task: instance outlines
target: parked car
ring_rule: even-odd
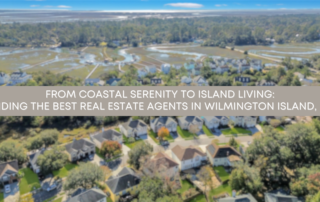
[[[161,142],[161,145],[164,146],[169,146],[169,142],[165,140]]]
[[[92,155],[89,155],[89,160],[93,160],[94,158],[94,154],[90,154]]]
[[[5,193],[10,193],[11,192],[11,188],[9,183],[8,185],[5,185],[4,189],[5,187]]]

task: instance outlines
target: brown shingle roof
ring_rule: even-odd
[[[18,172],[19,168],[18,165],[18,161],[16,160],[12,160],[14,161],[4,162],[0,163],[0,176],[1,176],[8,170],[10,170],[14,172]]]
[[[196,147],[190,146],[186,148],[182,147],[178,145],[176,145],[172,150],[173,153],[177,156],[179,160],[183,161],[184,160],[192,159],[197,156],[205,156],[205,154],[201,149]]]
[[[227,157],[236,156],[240,157],[242,155],[239,152],[232,147],[228,146],[219,146],[214,143],[210,143],[206,148],[210,155],[214,158],[223,158]]]

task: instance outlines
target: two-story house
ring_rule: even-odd
[[[28,80],[32,78],[32,76],[27,74],[24,72],[16,71],[18,72],[14,72],[12,73],[9,81],[11,85],[15,85],[20,83],[24,83],[28,81]]]
[[[199,167],[202,163],[204,160],[205,162],[207,158],[206,155],[200,148],[192,146],[187,147],[183,147],[179,145],[176,145],[171,151],[172,155],[172,159],[179,164],[179,169],[182,171],[188,169]]]
[[[112,78],[108,80],[107,79],[106,84],[108,84],[110,86],[116,86],[119,84],[117,83],[121,81],[121,79],[119,78]]]
[[[210,163],[211,163],[212,166],[222,166],[231,167],[233,166],[235,162],[241,161],[241,157],[242,155],[236,150],[233,147],[229,146],[219,146],[214,143],[210,143],[206,148],[206,153]]]
[[[253,59],[250,61],[250,65],[251,69],[259,71],[261,71],[262,67],[262,61],[257,59]]]
[[[109,178],[106,182],[107,187],[106,187],[112,201],[114,202],[119,201],[120,198],[131,194],[134,193],[135,195],[138,194],[138,187],[140,182],[140,178],[139,177],[132,169],[124,167],[119,173],[115,174]]]
[[[151,157],[146,163],[143,169],[143,173],[147,175],[152,176],[159,175],[163,177],[168,178],[171,180],[172,180],[176,177],[175,176],[179,175],[179,164],[172,159],[169,155],[164,152],[159,152]]]
[[[30,152],[29,156],[28,154],[29,162],[30,166],[34,173],[39,174],[41,170],[40,171],[40,167],[37,164],[38,157],[43,154],[46,150],[45,148],[42,149]]]
[[[160,117],[153,119],[150,122],[150,126],[153,131],[153,132],[157,133],[159,129],[161,129],[163,127],[167,128],[169,131],[170,132],[176,132],[177,128],[177,123],[172,117],[164,116],[160,116]]]
[[[146,69],[148,73],[154,74],[158,71],[157,70],[156,66],[152,65],[150,66],[146,66]]]
[[[86,86],[90,86],[99,85],[100,83],[100,79],[98,78],[87,78],[89,79],[85,79],[85,84]]]
[[[178,120],[179,125],[181,128],[181,129],[185,130],[189,130],[189,126],[192,125],[197,125],[201,131],[203,125],[203,121],[200,117],[196,116],[181,116],[183,117],[179,117]]]
[[[97,148],[101,149],[102,143],[106,141],[116,141],[122,144],[123,140],[122,134],[119,132],[113,129],[106,130],[102,129],[102,131],[98,133],[90,135],[90,140],[95,144]]]
[[[68,199],[66,202],[107,202],[107,195],[101,190],[97,188],[92,188],[90,189],[85,191],[79,194]]]
[[[235,126],[238,126],[244,128],[248,128],[255,127],[255,126],[257,123],[257,117],[255,116],[231,116],[228,118],[233,121]]]
[[[216,129],[220,127],[223,127],[227,126],[229,122],[229,118],[225,116],[204,116],[203,118],[204,122],[208,129]]]
[[[190,77],[184,76],[181,78],[181,83],[185,83],[186,85],[190,85],[192,83],[192,79]]]
[[[10,78],[10,76],[4,73],[0,72],[0,86],[4,84],[9,82]]]
[[[157,84],[162,84],[162,79],[157,77],[154,77],[150,79],[150,83],[152,84],[159,85]]]
[[[95,154],[95,144],[91,141],[88,139],[85,138],[77,140],[75,139],[70,143],[66,145],[65,144],[66,152],[68,155],[70,161],[73,162],[81,160],[87,157],[91,154]]]
[[[143,136],[147,135],[148,126],[147,125],[144,121],[140,120],[133,120],[131,118],[128,122],[120,124],[119,126],[120,132],[124,135],[129,138],[130,137],[134,137],[134,138]]]
[[[208,86],[208,83],[204,77],[200,76],[197,76],[193,78],[192,82],[198,85],[199,86]]]
[[[145,77],[148,73],[148,71],[144,68],[140,68],[142,69],[138,69],[138,77],[141,78]]]
[[[18,181],[18,173],[19,169],[18,162],[17,160],[12,160],[14,161],[2,162],[0,164],[0,180],[3,185],[10,184]]]

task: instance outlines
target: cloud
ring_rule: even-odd
[[[261,4],[256,4],[256,6],[261,6]]]
[[[214,6],[219,7],[227,6],[227,4],[217,4]]]
[[[168,3],[170,4],[165,4],[165,6],[179,7],[184,8],[200,8],[204,6],[202,4],[192,3]]]
[[[30,5],[30,7],[39,7],[39,5]]]
[[[281,6],[285,4],[276,4],[277,6]]]
[[[60,8],[71,8],[71,6],[62,5],[60,5],[56,7]]]

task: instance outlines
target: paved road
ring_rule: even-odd
[[[48,192],[49,191],[45,191],[43,190],[36,192],[38,193],[33,194],[34,202],[42,202],[50,198],[59,194],[62,190],[62,183],[59,183],[56,189],[53,190]]]
[[[99,66],[101,64],[97,64],[94,68],[85,79],[88,79],[92,74]]]
[[[15,183],[10,184],[11,192],[9,193],[4,193],[4,202],[18,202],[19,200],[20,193],[19,190],[19,185],[17,182]]]

